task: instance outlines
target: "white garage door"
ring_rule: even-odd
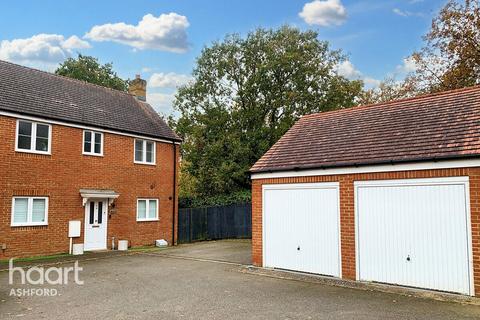
[[[355,182],[357,242],[357,276],[360,280],[373,281],[468,294],[474,294],[471,282],[469,216],[468,177],[458,178],[421,179]]]
[[[308,184],[264,185],[263,190],[263,248],[264,266],[269,267],[287,269],[340,277],[339,220],[339,193],[338,183],[314,183]]]

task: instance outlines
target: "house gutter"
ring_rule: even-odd
[[[162,137],[115,128],[113,128],[90,124],[77,121],[67,121],[62,119],[40,115],[36,115],[31,113],[23,112],[21,113],[13,111],[5,110],[5,111],[0,108],[0,115],[15,118],[33,121],[48,122],[46,123],[76,128],[90,130],[99,131],[104,133],[108,133],[127,136],[135,138],[151,140],[164,143],[174,143],[179,144],[183,141],[180,138]]]
[[[177,179],[176,174],[177,176],[177,169],[176,144],[173,140],[172,144],[173,148],[173,189],[172,210],[172,246],[175,246],[175,227],[176,207],[176,187]]]

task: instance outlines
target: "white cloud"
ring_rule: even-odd
[[[84,36],[88,39],[96,41],[111,41],[128,45],[136,49],[153,49],[180,53],[185,52],[188,48],[186,29],[190,26],[187,17],[172,12],[168,14],[162,14],[158,17],[148,14],[144,16],[140,22],[136,25],[127,24],[123,22],[117,23],[111,23],[95,26]]]
[[[61,61],[66,57],[70,55],[74,49],[81,49],[90,48],[90,44],[75,36],[65,39],[63,35],[51,34],[39,34],[31,37],[23,39],[6,40],[0,41],[0,59],[17,62],[28,61],[55,62]]]
[[[354,65],[349,61],[347,60],[348,61],[343,61],[341,64],[337,65],[336,69],[338,74],[350,80],[361,80],[363,81],[366,88],[374,88],[379,86],[381,81],[367,76],[363,75],[363,73],[356,69]]]
[[[420,12],[414,12],[398,9],[400,8],[395,8],[391,11],[396,14],[403,17],[408,17],[412,16],[423,17],[423,14]]]
[[[348,61],[343,61],[342,63],[337,66],[337,70],[338,74],[346,78],[351,80],[360,78],[362,74],[361,72],[357,70],[351,62],[347,60]]]
[[[177,88],[188,83],[192,79],[189,75],[179,74],[171,72],[172,73],[156,73],[152,74],[148,83],[150,87],[165,88]]]
[[[63,48],[68,49],[66,50],[78,49],[82,49],[91,48],[91,45],[86,41],[85,41],[74,35],[67,39],[63,42]]]
[[[392,10],[395,14],[406,17],[408,16],[408,14],[406,11],[402,11],[402,10],[398,8],[395,8]]]
[[[362,79],[366,88],[374,88],[378,87],[381,83],[381,81],[380,80],[369,77],[366,77]]]
[[[408,58],[404,58],[402,64],[397,66],[396,69],[396,71],[402,74],[407,74],[413,72],[415,72],[417,68],[416,64],[413,58],[411,57],[406,57]]]
[[[66,39],[63,35],[51,34],[38,34],[29,38],[8,40],[4,40],[0,41],[0,59],[13,62],[37,67],[45,69],[52,69],[54,66],[68,57],[77,49],[83,49],[92,47],[87,41],[82,40],[76,36],[72,36]]]
[[[346,9],[343,5],[340,0],[327,0],[323,1],[317,0],[313,1],[305,4],[302,11],[298,15],[303,18],[306,23],[310,25],[318,25],[323,26],[340,25],[345,22],[347,17],[347,13]]]
[[[173,101],[175,97],[175,93],[148,93],[147,91],[147,102],[158,112],[160,112],[167,115],[171,113],[173,104]]]
[[[148,82],[149,88],[160,88],[161,92],[154,92],[148,93],[149,91],[147,89],[147,101],[159,112],[166,115],[173,113],[173,103],[175,96],[177,92],[177,88],[188,83],[188,82],[192,80],[191,76],[184,74],[180,74],[171,72],[169,73],[153,73],[150,78]]]

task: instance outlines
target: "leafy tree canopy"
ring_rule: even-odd
[[[117,76],[116,72],[113,71],[112,64],[108,63],[101,65],[95,57],[78,54],[78,58],[68,58],[55,70],[55,74],[61,75],[106,87],[122,91],[128,91],[128,81],[124,80]]]
[[[406,98],[412,97],[420,93],[417,82],[412,76],[408,76],[407,78],[402,81],[398,81],[393,77],[388,77],[382,81],[378,87],[366,90],[362,93],[359,99],[359,105],[365,105],[379,103]]]
[[[430,31],[423,37],[424,45],[422,49],[413,53],[409,59],[414,62],[416,69],[406,77],[404,81],[396,81],[390,77],[384,80],[378,88],[365,91],[360,99],[360,103],[375,103],[414,96],[419,94],[436,92],[466,87],[480,84],[480,10],[478,1],[460,1],[450,0],[440,11],[438,15],[433,19]]]
[[[302,115],[354,106],[362,90],[362,81],[350,81],[336,73],[336,66],[346,59],[340,51],[331,50],[327,42],[318,40],[318,34],[313,31],[303,31],[286,26],[279,29],[258,29],[244,37],[237,34],[227,36],[224,40],[203,49],[193,72],[194,81],[178,90],[174,106],[181,116],[172,124],[184,140],[183,149],[184,169],[195,178],[196,193],[200,195],[227,194],[246,189],[250,186],[248,170]]]
[[[423,91],[434,92],[460,88],[480,84],[480,10],[478,1],[465,0],[461,2],[450,0],[440,11],[437,17],[433,18],[431,29],[424,37],[425,45],[421,50],[412,55],[417,67],[414,77]]]

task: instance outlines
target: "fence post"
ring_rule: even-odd
[[[191,208],[188,209],[189,213],[189,242],[192,242],[193,238],[193,232],[192,213],[193,209]]]

